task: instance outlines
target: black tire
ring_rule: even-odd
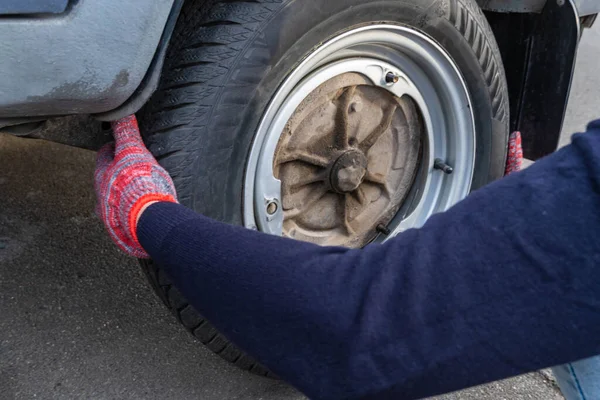
[[[138,116],[147,146],[173,177],[181,203],[211,217],[232,224],[242,224],[242,204],[243,180],[246,161],[257,125],[274,92],[288,74],[315,46],[338,33],[354,26],[383,21],[411,26],[434,38],[455,61],[464,77],[473,103],[477,135],[476,168],[472,186],[475,189],[503,175],[508,133],[508,97],[504,71],[498,48],[487,21],[474,0],[201,0],[185,2],[167,57],[159,88]],[[183,325],[212,350],[234,364],[262,375],[269,372],[243,353],[220,334],[190,306],[156,264],[150,261],[142,265],[154,289]]]

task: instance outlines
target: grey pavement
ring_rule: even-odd
[[[0,399],[72,399],[238,399],[289,400],[304,398],[283,383],[253,376],[230,366],[197,343],[172,317],[151,290],[136,262],[120,254],[110,242],[93,214],[94,199],[92,185],[94,153],[45,142],[0,136]],[[600,115],[597,93],[600,83],[597,67],[600,57],[600,26],[585,34],[581,47],[565,129],[564,141],[573,130],[581,130],[587,121]],[[553,400],[562,398],[547,374],[535,373],[443,396],[442,399],[534,399]]]

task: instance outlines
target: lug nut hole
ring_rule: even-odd
[[[272,215],[276,213],[278,209],[277,203],[273,201],[272,201],[267,204],[267,213],[270,215]]]

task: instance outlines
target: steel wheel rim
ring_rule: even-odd
[[[382,24],[366,26],[348,31],[326,42],[303,61],[288,77],[276,92],[258,127],[251,150],[245,176],[243,213],[244,224],[247,228],[260,230],[270,234],[282,235],[283,215],[281,196],[281,182],[273,175],[273,164],[276,148],[285,125],[303,99],[320,85],[341,74],[355,72],[367,77],[372,85],[385,89],[396,96],[408,95],[418,105],[425,128],[422,162],[410,192],[399,210],[386,226],[390,233],[378,235],[373,241],[382,242],[407,229],[422,226],[432,214],[446,210],[469,193],[473,174],[475,159],[475,129],[471,103],[466,86],[456,65],[446,52],[428,36],[408,27]],[[449,175],[433,167],[436,159],[440,159],[453,166],[454,172]],[[398,83],[386,82],[386,76],[390,71],[400,78]]]

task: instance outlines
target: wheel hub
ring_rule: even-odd
[[[363,181],[364,178],[367,171],[367,159],[362,152],[355,150],[348,150],[339,156],[332,165],[330,175],[330,183],[333,190],[339,193],[348,193],[356,190]]]
[[[284,216],[282,233],[287,236],[320,244],[361,247],[377,236],[376,227],[381,224],[386,225],[395,214],[410,189],[418,167],[422,129],[416,107],[408,97],[398,98],[385,89],[374,87],[364,76],[354,73],[345,73],[328,80],[307,96],[288,121],[275,152],[274,173],[281,182],[282,203]]]
[[[407,229],[422,226],[432,214],[446,210],[469,193],[475,161],[475,126],[469,94],[456,64],[437,43],[412,28],[387,24],[374,24],[349,30],[320,45],[292,70],[276,91],[259,124],[248,160],[244,181],[244,226],[271,234],[286,236],[322,245],[363,246],[371,241],[382,242]],[[439,168],[443,163],[452,166],[454,174]]]

